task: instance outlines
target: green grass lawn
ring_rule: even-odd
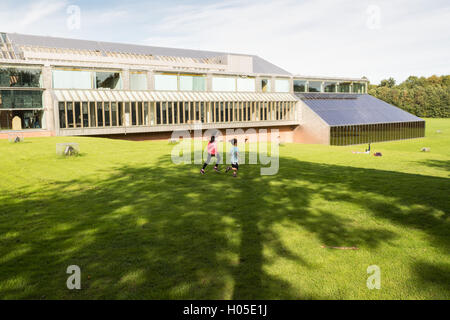
[[[371,149],[384,153],[382,157],[351,153],[355,150],[362,151],[366,146],[335,147],[316,145],[287,144],[280,147],[280,169],[278,175],[261,177],[259,165],[242,165],[237,180],[226,174],[215,174],[210,167],[206,176],[199,175],[199,165],[174,165],[170,160],[171,145],[166,142],[136,142],[95,138],[77,138],[65,137],[28,139],[19,145],[0,140],[0,298],[5,299],[349,299],[450,299],[450,232],[449,223],[450,201],[450,119],[429,119],[427,123],[427,138],[374,144]],[[78,157],[64,158],[55,155],[55,145],[59,142],[79,142],[82,154]],[[73,264],[80,266],[82,273],[81,291],[66,289],[66,268]],[[366,287],[367,269],[372,264],[381,268],[381,290],[370,290]],[[359,250],[337,250],[321,246],[356,246]],[[421,147],[431,147],[430,153],[420,152]]]

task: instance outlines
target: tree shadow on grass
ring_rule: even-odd
[[[434,263],[430,263],[425,261],[418,261],[413,264],[413,268],[414,274],[416,278],[415,280],[420,286],[428,289],[433,296],[432,299],[446,299],[446,297],[440,294],[435,293],[437,292],[446,291],[447,293],[450,292],[450,264],[441,262]],[[439,290],[432,290],[437,288]]]
[[[0,298],[64,298],[227,299],[296,299],[333,298],[307,291],[297,292],[292,283],[273,274],[267,269],[280,258],[289,260],[306,269],[314,269],[315,265],[302,254],[302,247],[294,250],[281,241],[275,227],[286,224],[299,232],[307,232],[327,246],[355,246],[372,249],[397,237],[392,231],[353,224],[350,216],[345,218],[330,210],[313,208],[313,198],[321,197],[329,202],[344,201],[369,210],[373,215],[403,226],[419,229],[427,233],[430,242],[443,250],[448,250],[448,220],[438,212],[448,213],[448,203],[443,198],[442,189],[448,187],[447,179],[376,170],[304,162],[289,158],[280,158],[280,172],[275,176],[260,176],[260,166],[243,165],[237,179],[210,171],[201,177],[196,166],[172,164],[168,155],[149,166],[119,166],[103,180],[76,179],[68,182],[59,182],[41,194],[32,194],[19,198],[15,195],[6,196],[0,205],[1,216]],[[65,286],[67,275],[64,270],[71,264],[79,265],[83,273],[83,291],[69,291]]]
[[[450,161],[446,160],[435,160],[430,159],[423,161],[419,162],[420,164],[428,166],[434,168],[442,169],[446,171],[450,171]]]

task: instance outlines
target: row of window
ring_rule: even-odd
[[[330,145],[346,145],[363,144],[377,142],[408,139],[416,138],[425,136],[425,124],[424,120],[419,122],[386,123],[379,124],[355,125],[332,127],[330,129]]]
[[[42,84],[42,78],[41,69],[33,68],[0,68],[0,87],[40,87]]]
[[[250,121],[295,120],[295,102],[124,102],[60,102],[58,107],[60,128],[92,128],[101,127],[169,125],[201,123],[222,123]]]
[[[120,72],[109,72],[87,71],[59,70],[53,70],[53,88],[58,89],[97,89],[101,88],[114,89],[121,89],[123,88],[121,75]]]
[[[334,93],[338,92],[343,93],[357,93],[361,94],[366,93],[366,87],[364,83],[341,82],[327,81],[320,81],[298,80],[294,80],[293,83],[294,88],[294,92],[319,92]]]
[[[154,75],[154,86],[155,90],[166,91],[206,91],[206,76],[197,75],[185,75],[163,74]]]
[[[0,90],[0,109],[12,109],[35,108],[43,108],[42,91],[36,90]]]
[[[113,89],[123,89],[122,76],[120,72],[79,70],[53,70],[53,89],[96,89],[100,88]],[[155,74],[154,83],[155,90],[166,91],[206,91],[206,75],[181,74]],[[37,68],[11,68],[0,68],[0,87],[42,87],[42,77],[41,70]],[[293,92],[333,92],[366,93],[366,85],[362,83],[302,80],[293,80]],[[221,92],[256,92],[256,79],[252,77],[246,77],[214,76],[212,80],[212,91]],[[260,79],[259,86],[263,92],[290,92],[290,81],[286,79],[275,79],[273,89],[269,78]],[[148,90],[147,72],[130,71],[130,90]]]
[[[0,130],[12,130],[13,128],[12,122],[15,117],[19,117],[21,121],[21,129],[36,129],[43,128],[44,121],[43,120],[43,110],[0,110]]]

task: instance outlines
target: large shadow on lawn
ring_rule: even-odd
[[[119,167],[104,180],[75,180],[56,184],[41,195],[12,195],[5,197],[0,205],[0,222],[13,228],[1,231],[2,251],[0,282],[0,298],[131,298],[168,299],[290,299],[333,298],[306,291],[300,291],[287,280],[276,276],[269,269],[280,258],[293,262],[306,269],[314,269],[315,265],[302,254],[302,243],[294,248],[282,241],[277,227],[284,226],[295,232],[308,232],[321,244],[329,246],[356,246],[370,250],[397,237],[394,233],[381,227],[373,228],[353,224],[351,218],[329,210],[315,208],[311,202],[319,197],[331,202],[347,202],[368,210],[372,215],[406,227],[421,230],[427,235],[429,242],[444,252],[449,252],[448,221],[449,203],[442,190],[449,190],[448,179],[368,169],[311,163],[289,158],[280,158],[280,172],[275,176],[260,176],[260,166],[243,165],[238,179],[209,171],[205,177],[199,175],[197,166],[173,165],[167,155],[151,166]],[[83,273],[83,290],[75,292],[66,289],[66,267],[72,264],[80,265]]]
[[[450,161],[444,160],[435,160],[429,159],[421,162],[420,163],[430,167],[441,169],[446,171],[450,171]]]

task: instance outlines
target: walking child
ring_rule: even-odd
[[[227,167],[226,172],[227,172],[232,169],[233,171],[233,177],[237,177],[237,173],[239,166],[239,150],[237,146],[238,140],[235,138],[231,140],[231,143],[233,146],[230,151],[231,159],[231,166]]]
[[[218,166],[219,166],[221,159],[220,155],[217,151],[217,144],[215,140],[215,136],[211,136],[209,143],[208,141],[207,150],[208,154],[207,159],[203,166],[201,170],[201,174],[205,174],[205,170],[206,166],[210,163],[212,157],[216,157],[217,160],[214,169],[217,172],[219,172]]]

